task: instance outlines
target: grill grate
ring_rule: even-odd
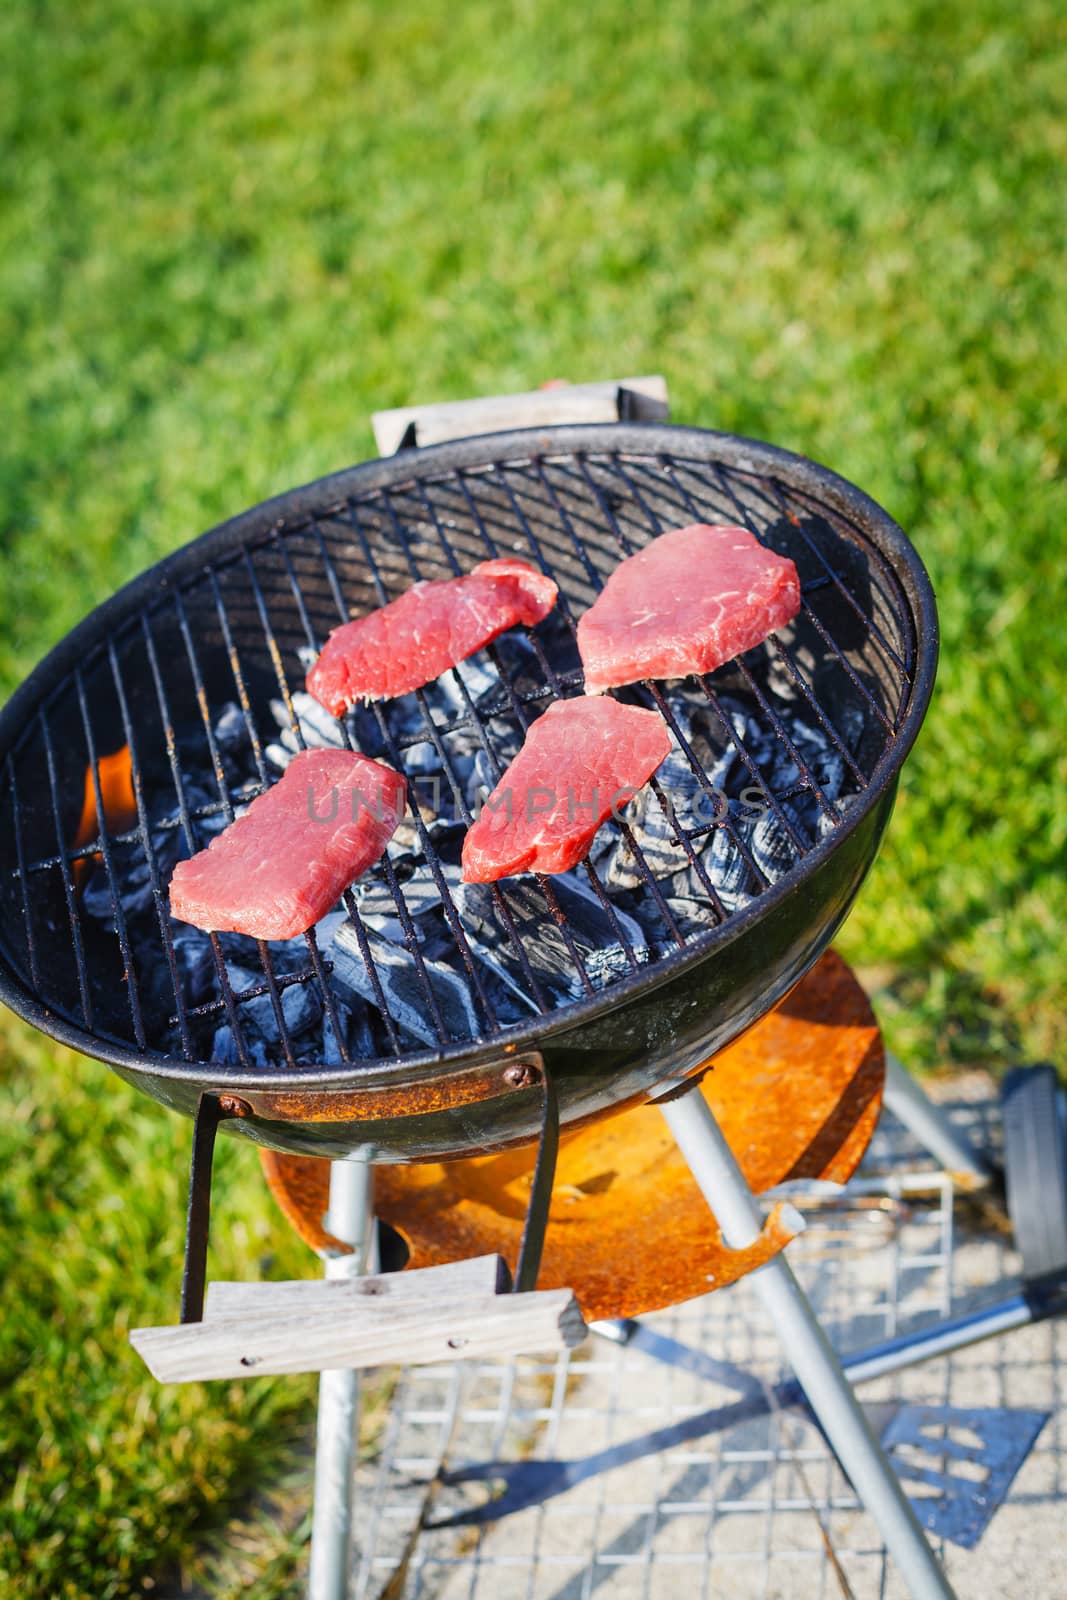
[[[216,1030],[227,1026],[240,1067],[403,1057],[420,1053],[394,1007],[378,941],[351,889],[342,904],[374,1001],[373,1027],[351,1047],[331,953],[310,930],[301,951],[258,942],[254,981],[232,979],[224,940],[170,921],[166,893],[174,858],[195,851],[275,776],[271,754],[279,720],[298,749],[314,737],[300,703],[305,661],[338,622],[394,598],[416,579],[453,576],[490,557],[514,552],[551,575],[561,589],[557,616],[523,634],[522,660],[500,639],[479,656],[493,685],[474,691],[465,672],[452,671],[447,715],[432,686],[398,702],[363,709],[338,728],[344,744],[385,758],[419,787],[412,756],[428,746],[465,825],[472,819],[457,749],[472,742],[494,784],[521,734],[553,698],[582,692],[574,626],[617,562],[666,528],[686,521],[737,521],[799,564],[802,612],[792,627],[716,673],[686,683],[712,716],[761,805],[788,841],[794,875],[875,779],[908,707],[916,649],[912,614],[889,562],[839,502],[755,467],[667,454],[572,453],[498,461],[433,473],[415,457],[405,482],[314,505],[206,561],[118,618],[109,636],[52,689],[6,758],[0,791],[0,903],[5,959],[45,1005],[92,1036],[154,1056],[211,1061]],[[465,920],[434,817],[411,806],[412,856],[431,877],[447,948],[430,955],[391,853],[372,872],[387,896],[410,981],[439,1052],[520,1032],[571,1003],[547,986],[532,955],[550,929],[561,941],[580,996],[594,997],[604,985],[555,882],[536,876],[537,914],[519,916],[498,884],[487,892],[531,1022],[502,1014],[501,1000]],[[626,850],[653,934],[638,946],[633,921],[593,857],[575,871],[598,907],[622,976],[714,940],[735,913],[703,847],[718,832],[719,854],[743,864],[750,901],[781,878],[758,860],[733,803],[725,802],[687,731],[675,692],[651,682],[623,695],[660,712],[713,816],[683,819],[660,777],[652,779],[650,801],[707,908],[707,926],[688,926],[629,817],[605,824]],[[843,765],[843,789],[831,796],[791,731],[796,714],[817,730]],[[741,693],[791,778],[783,786],[733,722],[727,699]],[[101,782],[101,756],[127,746],[132,806],[116,821]],[[294,1040],[289,991],[312,992],[321,1019],[312,1052]],[[110,926],[85,914],[84,875],[102,872],[113,910]],[[82,789],[95,799],[95,836],[75,844]],[[440,981],[442,962],[466,990],[470,1006],[457,1012]],[[795,801],[811,799],[820,827],[802,826]],[[219,719],[232,703],[237,723],[222,740]],[[264,1055],[264,999],[274,1022]]]

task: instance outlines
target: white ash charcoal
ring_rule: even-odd
[[[377,1053],[365,1006],[359,1005],[355,1012],[335,998],[334,1009],[350,1062],[376,1059]],[[328,1009],[323,1016],[321,1044],[316,1047],[310,1059],[324,1066],[344,1064],[345,1059],[340,1038],[335,1033]]]
[[[647,939],[637,921],[616,907],[614,921],[592,888],[576,872],[552,877],[551,889],[566,918],[568,932],[595,988],[603,988],[631,969],[620,939],[628,942],[638,962],[648,959]],[[529,879],[507,879],[495,886],[508,911],[529,963],[543,990],[558,998],[576,999],[585,993],[576,963],[540,886]],[[459,884],[455,898],[472,951],[493,970],[532,1011],[537,1007],[505,916],[490,884]]]
[[[713,822],[727,803],[724,786],[732,763],[732,754],[721,722],[707,702],[679,689],[668,694],[668,703],[685,743],[692,753],[692,761],[675,734],[673,747],[656,773],[656,784],[667,803],[667,810],[651,786],[646,786],[620,814],[655,878],[669,876],[685,866],[689,857],[678,836],[679,830],[692,832]],[[592,853],[606,886],[612,890],[635,889],[647,882],[625,833],[610,821],[597,833]],[[695,855],[707,849],[713,833],[695,832],[689,844]],[[737,731],[740,737],[747,724],[742,711]],[[693,770],[694,760],[703,769],[704,779]]]
[[[442,906],[442,894],[429,863],[423,861],[409,874],[400,878],[399,886],[407,909],[413,920]],[[362,918],[373,922],[378,931],[386,931],[379,926],[380,921],[397,922],[399,917],[397,904],[388,884],[382,878],[369,876],[353,886],[353,892]],[[460,885],[460,870],[458,865],[440,862],[439,873],[454,896]]]
[[[224,1024],[215,1033],[211,1056],[212,1064],[220,1066],[237,1066],[241,1064],[241,1058],[232,1029],[228,1024]],[[253,1066],[266,1067],[271,1064],[271,1056],[266,1042],[262,1036],[249,1030],[241,1029],[247,1058]],[[280,1058],[281,1049],[279,1044],[276,1048]]]
[[[270,711],[280,731],[278,741],[267,745],[265,752],[266,758],[277,768],[283,771],[302,748],[344,748],[346,744],[345,734],[341,724],[305,691],[298,691],[292,695],[292,704],[300,731],[299,738],[284,701],[277,699],[270,700]]]
[[[364,931],[389,1011],[397,1027],[429,1047],[439,1043],[426,993],[412,954],[406,947],[379,936],[372,928]],[[425,961],[426,978],[438,1006],[447,1035],[458,1041],[477,1037],[480,1031],[466,982],[441,962]],[[335,982],[346,986],[372,1006],[376,1005],[373,984],[362,954],[355,929],[347,922],[338,931],[328,952]]]
[[[113,880],[126,920],[155,909],[151,871],[139,838],[128,841],[112,840],[109,845]],[[110,927],[114,926],[114,904],[106,866],[102,855],[93,861],[94,868],[82,894],[82,907],[88,915]],[[159,881],[165,887],[180,855],[187,853],[180,846],[179,829],[156,829],[151,834],[155,855]]]
[[[224,705],[214,724],[213,732],[217,747],[225,754],[236,755],[250,749],[250,740],[248,726],[244,713],[237,703],[230,701]]]
[[[315,984],[309,981],[288,984],[279,989],[279,998],[287,1030],[294,1039],[317,1024],[322,1014],[322,1004]],[[250,1029],[271,1040],[277,1037],[277,1025],[270,993],[265,993],[237,1003],[237,1010],[246,1038]],[[266,984],[265,974],[227,962],[227,973],[235,998],[242,992]]]

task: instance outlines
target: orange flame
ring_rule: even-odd
[[[132,823],[136,816],[136,810],[129,745],[113,753],[101,756],[98,760],[99,784],[104,813],[103,828],[110,834],[120,833]],[[83,806],[79,826],[72,845],[72,849],[79,849],[98,837],[102,830],[97,811],[96,796],[92,770],[90,765],[85,773]],[[79,886],[90,865],[99,859],[99,854],[76,861],[74,871],[75,881]]]

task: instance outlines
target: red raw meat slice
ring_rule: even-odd
[[[791,620],[800,608],[800,584],[794,562],[767,549],[746,528],[697,524],[667,532],[624,561],[612,573],[594,605],[580,618],[577,631],[587,694],[649,678],[669,678],[709,672],[758,643]]]
[[[466,882],[490,881],[525,871],[561,874],[585,857],[599,825],[614,811],[619,811],[656,770],[672,748],[669,734],[658,713],[626,705],[609,698],[581,697],[553,703],[528,731],[525,742],[464,839],[461,875]]]
[[[337,717],[357,701],[393,698],[428,683],[517,623],[532,624],[542,620],[555,606],[558,591],[553,581],[519,559],[503,558],[480,563],[468,574],[454,579],[419,582],[392,603],[334,630],[307,678],[307,691]]]
[[[285,940],[307,930],[335,904],[343,890],[381,856],[404,811],[405,780],[389,767],[347,750],[307,750],[294,757],[280,781],[260,796],[200,853],[176,865],[169,889],[172,916],[210,931],[235,931],[258,939]]]

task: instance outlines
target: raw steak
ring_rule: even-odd
[[[543,619],[556,604],[557,588],[553,581],[519,559],[503,558],[481,563],[468,574],[454,579],[419,582],[389,605],[334,629],[307,678],[307,691],[337,717],[356,701],[393,698],[428,683],[517,623],[533,624]]]
[[[210,931],[234,931],[262,939],[287,939],[308,929],[333,906],[344,889],[382,855],[404,808],[404,779],[389,767],[341,749],[304,750],[293,759],[279,782],[260,796],[201,852],[176,866],[169,886],[172,916]]]
[[[667,532],[621,563],[612,573],[596,602],[579,620],[577,632],[587,694],[649,678],[669,678],[708,672],[758,643],[795,616],[800,606],[800,585],[794,562],[767,549],[747,530],[732,526],[693,525]]]
[[[464,839],[461,875],[466,882],[486,882],[526,871],[564,873],[584,857],[600,824],[614,811],[619,811],[655,771],[671,749],[670,735],[657,713],[603,698],[581,697],[553,703],[528,731],[525,742]]]

